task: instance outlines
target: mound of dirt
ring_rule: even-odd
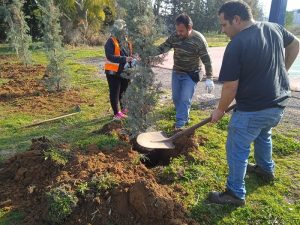
[[[148,149],[141,146],[136,142],[136,139],[130,140],[129,136],[124,127],[121,121],[113,121],[103,126],[100,130],[93,132],[95,134],[108,134],[112,135],[115,134],[122,140],[127,142],[131,142],[133,149],[145,155],[145,160],[144,158],[142,162],[148,167],[153,167],[161,165],[163,166],[169,164],[171,159],[176,157],[180,155],[184,155],[188,158],[190,157],[190,153],[196,152],[199,159],[203,158],[204,156],[200,154],[197,149],[199,145],[204,145],[207,140],[200,136],[196,138],[194,132],[190,135],[181,137],[174,141],[175,149]]]
[[[78,90],[74,90],[52,93],[48,92],[43,82],[43,78],[46,70],[45,66],[41,65],[32,65],[25,67],[24,64],[7,62],[7,57],[4,57],[3,61],[0,62],[0,78],[6,80],[0,87],[0,103],[5,103],[12,102],[15,107],[15,111],[32,112],[38,113],[51,111],[64,112],[68,109],[72,108],[83,103],[87,103],[87,100],[81,98]]]
[[[18,154],[6,162],[0,169],[0,205],[21,210],[25,217],[21,224],[27,224],[51,224],[49,220],[47,192],[56,187],[64,185],[68,185],[78,198],[78,203],[72,212],[62,224],[90,224],[105,225],[109,224],[128,225],[182,225],[186,224],[193,225],[197,223],[188,217],[186,211],[180,204],[175,201],[175,193],[168,186],[157,183],[154,172],[139,162],[139,155],[129,147],[122,146],[112,152],[102,151],[96,148],[92,148],[85,152],[73,151],[68,162],[65,166],[58,165],[50,159],[45,159],[45,151],[54,146],[48,139],[43,138],[32,140],[32,147],[26,152]],[[93,188],[88,189],[84,194],[77,191],[78,185],[84,183],[90,183],[94,177],[98,177],[108,173],[117,181],[117,185],[112,188],[100,191]],[[63,149],[68,148],[67,144],[54,147]]]
[[[123,141],[130,142],[130,138],[127,131],[125,130],[124,125],[122,121],[116,121],[118,120],[114,121],[113,121],[106,124],[99,130],[92,132],[96,134],[112,135],[116,135]]]

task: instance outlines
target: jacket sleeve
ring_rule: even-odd
[[[106,43],[105,46],[105,52],[106,58],[110,61],[114,63],[121,63],[125,64],[126,62],[126,56],[115,56],[114,53],[115,47],[113,42],[111,38],[109,38]]]
[[[213,77],[212,66],[212,62],[210,56],[208,52],[208,45],[203,35],[202,38],[202,43],[200,44],[199,51],[199,55],[201,60],[205,67],[206,75],[206,76],[208,79],[212,79]]]
[[[163,54],[167,52],[171,49],[173,48],[172,39],[173,39],[172,35],[168,37],[167,40],[158,46],[153,46],[152,48],[152,52],[151,50],[150,56],[157,56],[161,54]]]
[[[158,54],[162,54],[167,52],[173,47],[172,44],[172,36],[170,36],[166,41],[158,46],[156,50]]]

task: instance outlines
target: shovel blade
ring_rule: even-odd
[[[140,146],[151,149],[174,149],[175,147],[175,146],[163,132],[159,131],[160,132],[151,132],[143,133],[137,136],[137,142]]]

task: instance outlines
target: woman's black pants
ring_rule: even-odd
[[[119,108],[119,103],[122,111],[124,109],[123,106],[122,101],[121,103],[122,96],[125,92],[128,86],[129,82],[129,80],[121,77],[119,74],[109,75],[111,74],[106,73],[106,77],[108,82],[109,88],[109,93],[111,106],[115,115],[120,111]]]

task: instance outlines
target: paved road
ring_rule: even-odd
[[[292,76],[290,80],[294,90],[298,90],[299,92],[293,92],[293,95],[297,98],[291,98],[286,109],[285,116],[282,125],[283,132],[285,132],[294,129],[300,129],[300,74],[297,76]],[[161,82],[163,89],[167,92],[162,97],[162,101],[171,101],[171,70],[173,63],[173,52],[170,52],[167,56],[165,62],[159,67],[153,68],[157,81]],[[216,102],[217,103],[221,93],[221,84],[216,81],[215,89],[213,94],[208,94],[205,89],[205,85],[203,81],[198,83],[194,97],[193,102],[195,105],[199,105],[200,108],[206,108],[215,107]],[[214,76],[217,78],[220,68],[225,48],[209,48],[212,57],[213,63]],[[103,68],[104,59],[94,58],[90,58],[81,62],[85,64],[90,64],[99,66],[99,63]],[[100,78],[103,79],[107,79],[103,75],[103,71],[100,71],[100,74],[96,75],[96,79]],[[299,65],[299,57],[297,63],[296,65]]]
[[[209,48],[209,52],[212,60],[213,68],[213,74],[216,79],[219,75],[220,70],[224,53],[225,49],[225,47],[215,47],[213,48]],[[300,56],[299,56],[292,67],[289,72],[290,76],[289,75],[290,79],[291,89],[294,91],[300,91]],[[173,63],[173,51],[170,51],[170,52],[166,54],[164,61],[162,64],[158,65],[159,68],[168,69],[172,69]]]

